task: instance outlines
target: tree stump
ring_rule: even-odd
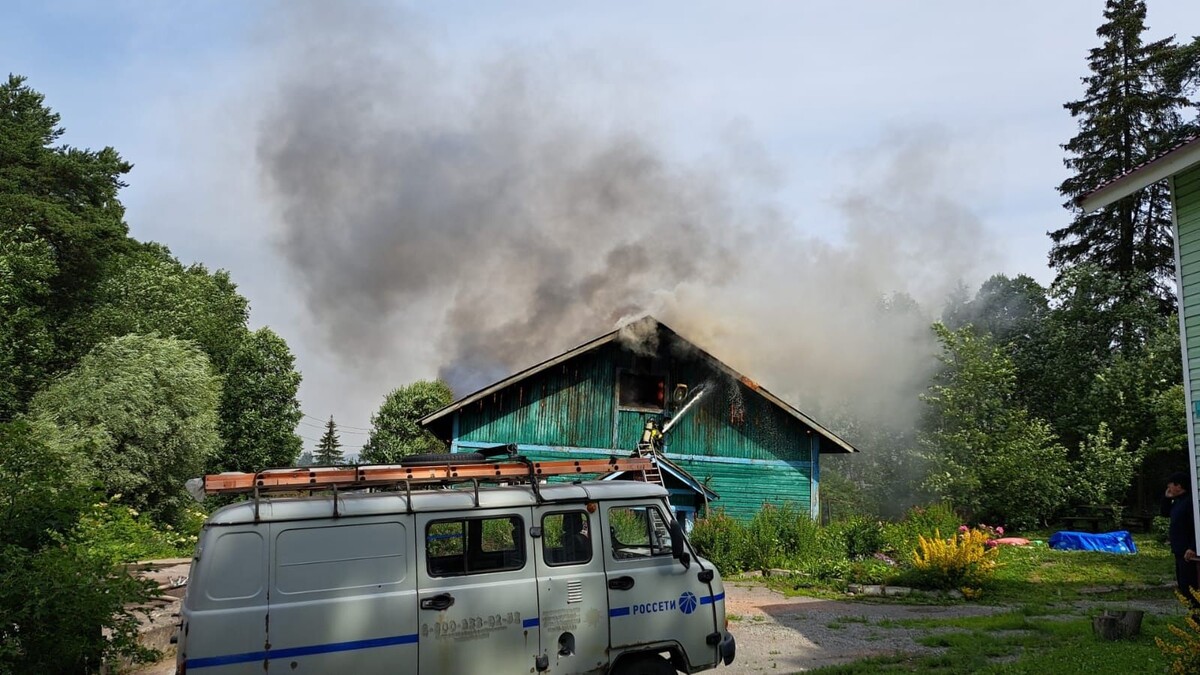
[[[1112,641],[1130,638],[1139,634],[1144,612],[1140,610],[1131,610],[1111,612],[1106,610],[1100,615],[1093,618],[1093,630],[1096,635],[1103,640]]]

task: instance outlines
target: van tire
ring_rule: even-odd
[[[632,658],[621,663],[620,667],[614,671],[614,675],[676,675],[677,671],[668,660],[658,655],[649,654]]]
[[[404,466],[444,465],[450,463],[460,464],[483,463],[488,459],[479,453],[471,452],[469,453],[428,453],[411,455],[401,458],[399,464]]]

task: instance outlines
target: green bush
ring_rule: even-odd
[[[908,560],[918,548],[919,537],[933,538],[938,532],[956,532],[962,521],[949,504],[940,501],[926,507],[916,506],[910,508],[902,521],[885,525],[883,535],[887,552],[899,560]]]
[[[883,584],[892,582],[897,576],[898,568],[884,561],[873,557],[868,557],[851,563],[846,578],[849,583],[868,584]]]
[[[955,532],[950,538],[944,538],[938,533],[931,537],[920,536],[917,550],[912,557],[912,578],[915,586],[944,590],[957,589],[969,598],[978,591],[993,576],[1000,548],[990,548],[985,545],[991,533],[978,529]]]
[[[886,546],[883,523],[877,520],[860,516],[855,516],[846,520],[835,522],[831,528],[840,532],[845,544],[846,556],[852,560],[858,560],[870,557],[874,554],[883,550]]]
[[[172,525],[159,526],[146,515],[120,501],[121,495],[115,495],[111,500],[94,504],[82,514],[72,533],[73,538],[95,555],[113,563],[122,563],[140,560],[186,556],[191,554],[197,539],[197,534],[205,516],[204,512],[195,508],[185,509],[181,530],[175,530]]]
[[[154,652],[137,644],[138,620],[129,606],[145,602],[150,596],[153,584],[131,576],[120,566],[92,553],[79,543],[65,541],[33,551],[17,546],[0,544],[0,638],[0,673],[58,673],[97,672],[104,659],[118,654],[138,662],[153,660]]]
[[[746,535],[746,543],[742,558],[746,569],[753,570],[766,570],[776,565],[789,552],[797,547],[797,541],[791,540],[785,543],[784,539],[794,539],[793,528],[786,522],[792,515],[789,510],[783,511],[769,504],[764,505],[747,526]],[[784,533],[785,528],[789,533]]]
[[[742,556],[745,549],[746,535],[745,527],[739,522],[719,508],[712,511],[704,517],[697,520],[690,535],[691,541],[701,556],[712,562],[723,575],[733,575],[745,570],[742,561]]]
[[[109,557],[91,552],[89,544],[77,538],[76,524],[96,497],[88,488],[91,480],[77,455],[45,444],[27,423],[0,424],[0,523],[4,523],[4,534],[0,541],[0,673],[55,673],[95,671],[106,657],[120,655],[144,661],[150,654],[136,644],[137,619],[128,607],[150,599],[150,584],[132,577]]]

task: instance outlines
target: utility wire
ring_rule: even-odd
[[[335,422],[339,428],[350,429],[366,432],[370,432],[371,430],[366,428],[356,427],[343,425]],[[327,419],[322,419],[305,413],[304,416],[320,422],[325,425],[328,421]]]
[[[345,429],[339,425],[336,425],[336,430],[340,433],[345,433],[355,435],[370,435],[370,432],[366,431],[350,431]],[[311,428],[319,429],[323,430],[327,428],[325,425],[318,425],[302,420],[301,419],[301,424],[306,425],[306,427]]]

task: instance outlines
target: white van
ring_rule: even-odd
[[[726,627],[724,587],[713,565],[695,555],[669,508],[663,487],[642,482],[598,481],[566,484],[419,490],[251,500],[217,510],[204,526],[195,553],[178,634],[177,672],[195,675],[242,673],[395,673],[423,675],[533,673],[656,674],[705,670],[733,662],[736,644]]]

